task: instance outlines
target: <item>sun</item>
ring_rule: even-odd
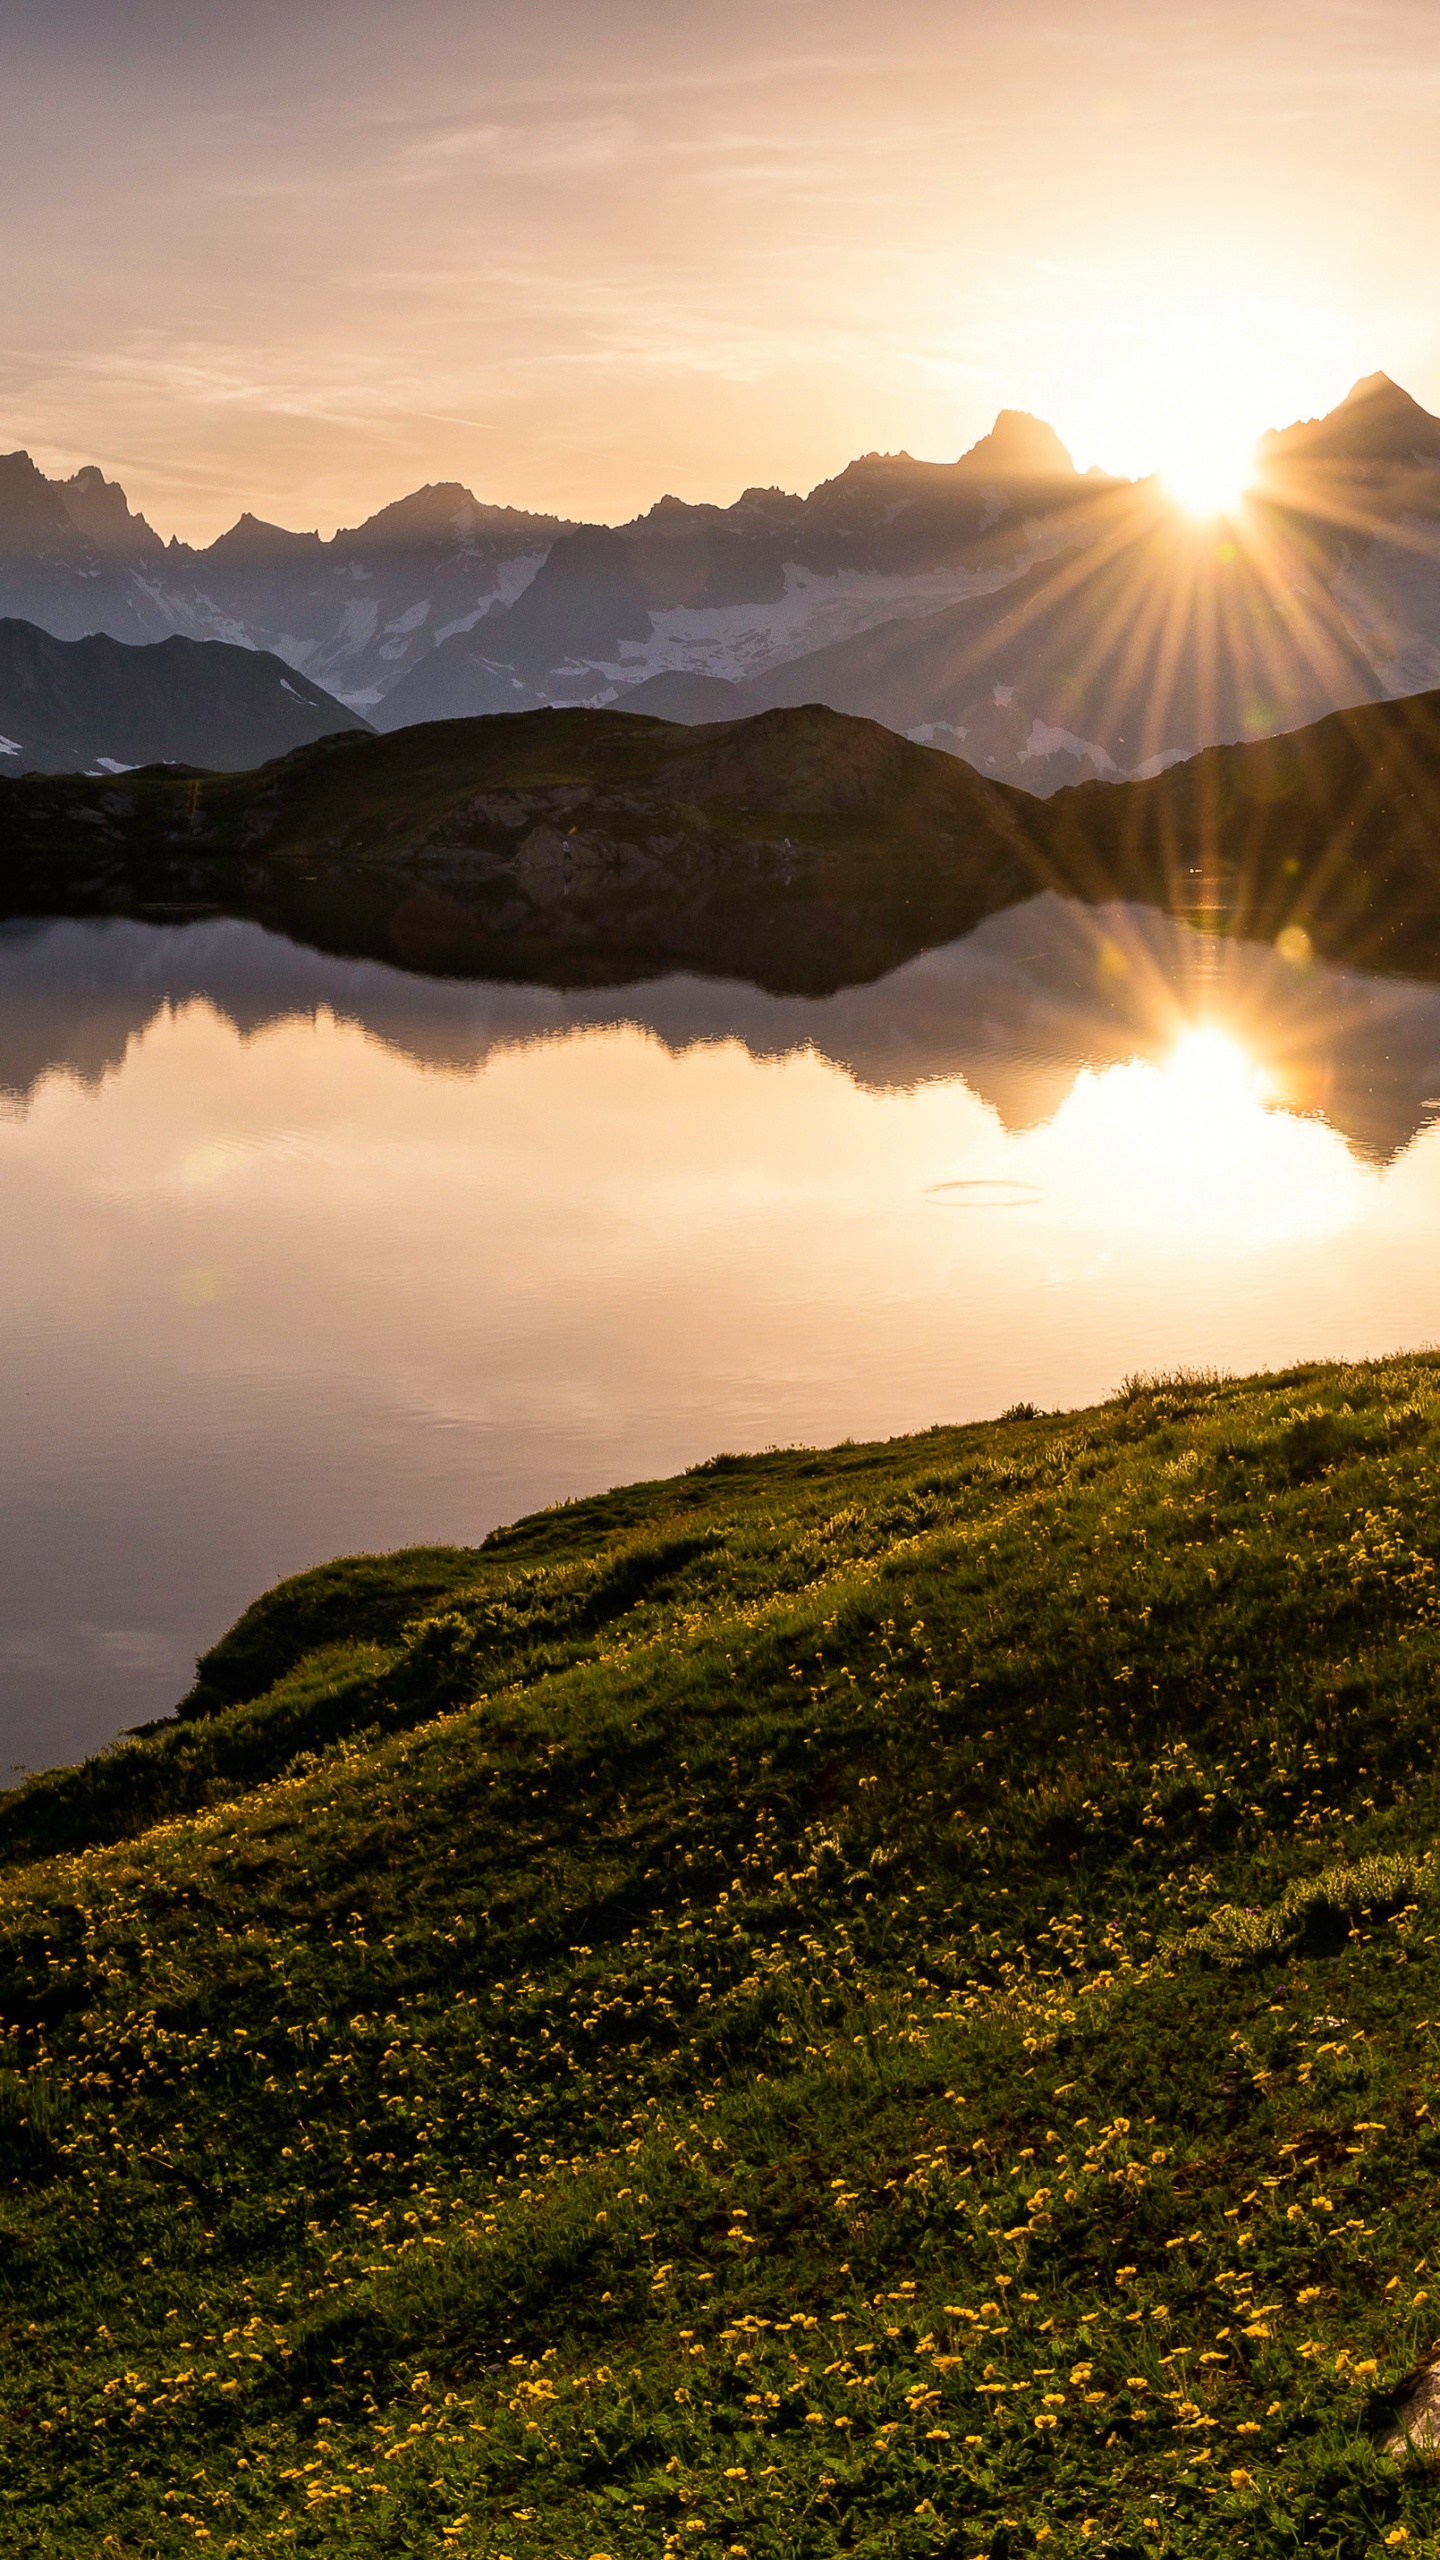
[[[1201,520],[1231,514],[1241,509],[1255,475],[1255,442],[1218,433],[1196,436],[1162,461],[1160,475],[1169,494],[1185,512]]]
[[[1072,343],[1069,373],[1042,405],[1082,469],[1092,466],[1157,487],[1182,517],[1208,521],[1245,511],[1251,490],[1263,479],[1262,435],[1333,406],[1348,386],[1344,370],[1352,355],[1333,313],[1266,293],[1206,269],[1198,244],[1171,241],[1145,260],[1114,271],[1109,313]]]

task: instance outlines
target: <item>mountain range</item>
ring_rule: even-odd
[[[550,705],[622,706],[679,721],[713,721],[811,701],[863,715],[1039,795],[1087,777],[1145,776],[1210,744],[1260,736],[1440,683],[1440,423],[1384,375],[1371,376],[1331,413],[1263,438],[1255,489],[1232,519],[1194,521],[1159,484],[1079,472],[1049,426],[1013,410],[956,463],[870,453],[804,496],[757,486],[725,508],[665,498],[631,523],[608,528],[482,503],[457,483],[426,488],[326,541],[245,517],[206,549],[163,541],[95,467],[51,481],[22,453],[0,459],[0,608],[65,639],[99,631],[132,643],[178,635],[267,651],[378,728]]]
[[[400,679],[416,658],[523,589],[566,527],[559,519],[482,506],[459,486],[429,487],[385,509],[356,531],[338,533],[331,542],[262,523],[247,514],[207,549],[163,540],[94,466],[63,481],[47,480],[23,451],[0,458],[0,613],[24,618],[64,640],[101,632],[131,644],[179,636],[269,650],[362,713]]]
[[[158,762],[233,770],[259,765],[330,732],[365,725],[319,687],[272,654],[228,643],[173,638],[147,645],[129,645],[102,633],[68,641],[56,639],[33,624],[13,618],[0,620],[0,774],[109,770],[112,774]]]

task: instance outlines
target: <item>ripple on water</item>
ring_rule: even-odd
[[[925,1196],[945,1207],[971,1209],[1011,1209],[1037,1205],[1043,1197],[1040,1188],[1032,1183],[1015,1180],[973,1178],[928,1185]]]

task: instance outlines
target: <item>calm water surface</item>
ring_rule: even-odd
[[[0,1765],[65,1760],[175,1702],[198,1651],[276,1576],[345,1550],[478,1537],[528,1508],[736,1448],[867,1436],[1106,1394],[1131,1370],[1200,1362],[1241,1370],[1307,1356],[1370,1354],[1440,1335],[1440,990],[1358,977],[1193,934],[1137,909],[1084,910],[1044,897],[871,987],[812,1002],[683,978],[590,996],[423,980],[315,955],[243,925],[54,924],[0,931]]]

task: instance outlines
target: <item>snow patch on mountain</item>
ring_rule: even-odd
[[[1037,717],[1033,720],[1026,742],[1020,751],[1019,762],[1024,764],[1059,753],[1067,753],[1092,764],[1098,775],[1117,776],[1120,769],[1104,747],[1059,727],[1047,724]],[[1009,698],[1014,689],[996,687],[997,704],[1003,691]]]
[[[742,682],[819,648],[854,637],[881,622],[921,618],[952,604],[998,591],[1033,565],[1029,553],[988,570],[951,569],[891,574],[843,570],[827,575],[786,563],[783,596],[769,602],[747,602],[721,607],[678,607],[652,612],[652,637],[621,642],[619,660],[604,663],[604,674],[615,685],[633,684],[665,671],[704,675]]]
[[[1349,631],[1373,667],[1380,682],[1392,695],[1425,690],[1440,685],[1440,566],[1434,524],[1412,516],[1401,521],[1392,540],[1370,542],[1358,555],[1348,555],[1330,579],[1331,592]]]
[[[166,628],[180,636],[200,640],[219,640],[231,645],[255,649],[258,645],[243,621],[226,611],[200,590],[183,591],[158,579],[136,575],[134,586]]]
[[[380,605],[374,597],[365,597],[348,600],[341,613],[335,641],[332,645],[345,655],[358,655],[368,646],[378,627],[380,618]]]
[[[468,611],[435,627],[432,644],[438,647],[451,638],[471,630],[498,609],[508,608],[532,582],[547,555],[538,552],[517,557],[501,563],[493,582]]]
[[[548,555],[543,549],[514,554],[498,562],[494,575],[494,581],[480,609],[487,610],[496,602],[508,607],[533,581]]]

